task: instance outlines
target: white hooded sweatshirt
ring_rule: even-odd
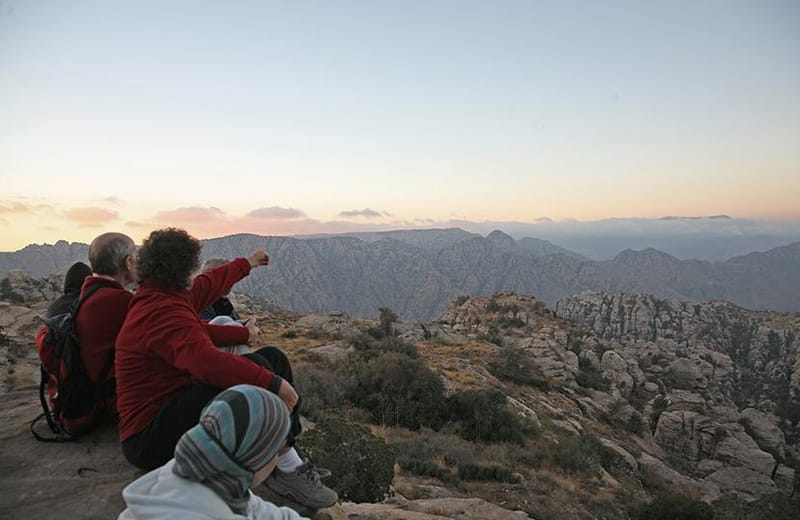
[[[183,478],[173,473],[174,458],[166,464],[144,475],[124,488],[123,495],[127,508],[119,515],[118,520],[158,520],[181,519],[212,520],[308,520],[289,508],[278,507],[258,497],[251,492],[246,516],[234,513],[226,503],[209,488],[197,482]]]

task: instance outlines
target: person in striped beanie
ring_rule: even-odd
[[[290,427],[290,417],[287,407],[279,397],[264,389],[249,385],[236,385],[218,394],[203,410],[198,424],[183,435],[176,446],[174,459],[134,481],[122,491],[127,507],[119,516],[119,520],[185,518],[237,520],[245,519],[262,520],[299,520],[303,518],[289,508],[275,506],[253,494],[250,489],[262,483],[276,467],[279,451],[285,446]]]

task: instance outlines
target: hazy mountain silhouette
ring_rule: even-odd
[[[499,230],[484,237],[458,229],[399,231],[313,238],[264,237],[250,234],[233,235],[204,241],[203,257],[235,257],[264,245],[273,257],[272,265],[243,280],[235,290],[269,300],[285,308],[302,312],[344,311],[355,316],[375,316],[379,307],[389,307],[405,318],[431,319],[441,314],[453,299],[462,295],[490,295],[502,290],[532,295],[549,304],[566,296],[589,290],[654,294],[660,297],[697,301],[725,299],[747,308],[800,312],[800,269],[800,242],[761,253],[752,253],[722,262],[683,260],[651,248],[639,251],[625,250],[609,261],[591,261],[546,241],[533,239],[516,240]],[[86,260],[87,245],[60,241],[54,245],[32,245],[14,253],[0,253],[0,276],[12,269],[21,269],[37,277],[62,269],[77,260]]]

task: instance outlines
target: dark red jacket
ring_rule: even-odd
[[[98,284],[102,286],[83,303],[79,311],[76,322],[76,331],[80,340],[81,360],[87,375],[92,382],[98,383],[114,377],[114,342],[124,320],[132,294],[115,281],[95,276],[87,276],[84,281],[81,290],[81,297],[89,285]],[[97,407],[103,407],[110,416],[116,415],[115,402],[113,395],[103,403],[97,403]],[[41,354],[47,330],[43,325],[37,334],[36,343]],[[52,399],[56,389],[55,380],[51,379],[50,392]]]
[[[216,347],[198,313],[228,292],[235,283],[249,274],[250,264],[246,259],[240,258],[196,277],[190,290],[164,289],[149,281],[143,282],[132,299],[124,324],[117,338],[116,350],[117,406],[119,413],[119,432],[121,442],[145,429],[157,414],[161,406],[182,390],[197,382],[225,388],[239,384],[250,384],[274,390],[280,385],[281,378],[244,357],[226,353]],[[219,327],[241,331],[243,327]]]

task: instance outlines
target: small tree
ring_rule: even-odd
[[[527,435],[532,432],[530,426],[525,423],[523,419],[508,407],[505,396],[499,390],[469,390],[456,394],[449,398],[447,406],[450,420],[456,423],[459,435],[468,440],[487,442],[522,442]]]
[[[398,321],[398,316],[390,309],[382,306],[379,310],[379,328],[383,334],[384,337],[388,337],[393,336],[393,324]]]

